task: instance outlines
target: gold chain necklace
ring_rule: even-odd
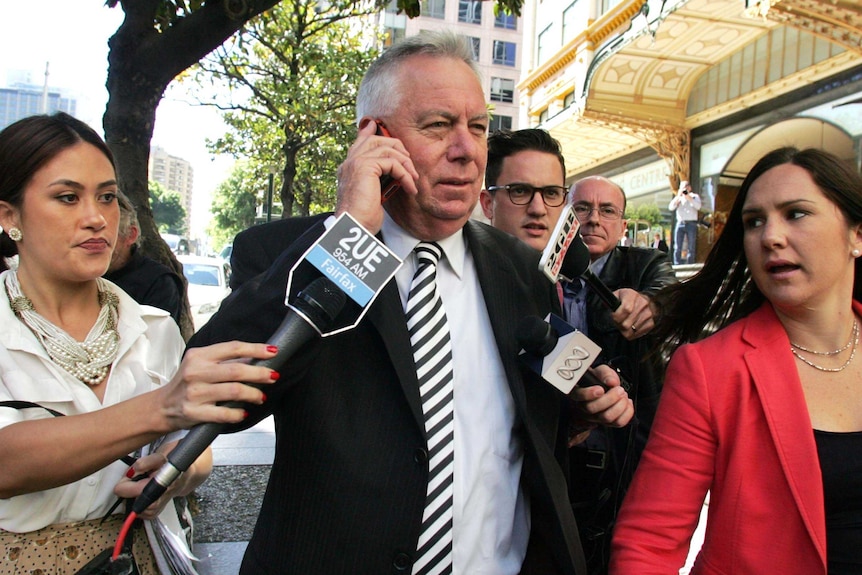
[[[858,344],[859,338],[859,329],[858,324],[854,318],[854,323],[851,338],[846,345],[839,349],[829,352],[820,352],[812,350],[791,342],[791,351],[793,355],[808,365],[820,371],[833,373],[842,371],[848,367],[854,358]],[[817,355],[828,356],[836,355],[850,347],[852,342],[852,349],[849,357],[845,363],[839,367],[835,368],[827,368],[816,364],[799,354],[796,349]]]

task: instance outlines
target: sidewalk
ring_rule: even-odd
[[[235,434],[219,435],[213,443],[214,470],[212,476],[196,490],[200,510],[195,519],[195,540],[194,553],[201,560],[196,566],[200,575],[234,575],[238,573],[244,551],[254,526],[274,455],[274,420],[270,417],[247,430]]]

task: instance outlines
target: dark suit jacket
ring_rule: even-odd
[[[175,321],[179,322],[185,289],[182,279],[170,268],[141,254],[134,246],[132,254],[126,265],[115,271],[104,274],[105,278],[119,286],[138,303],[142,305],[150,305],[169,312]]]
[[[266,271],[284,250],[288,247],[313,224],[325,219],[331,214],[326,213],[307,217],[293,217],[254,226],[239,233],[234,238],[231,256],[231,272],[230,286],[234,291],[247,281]]]
[[[276,421],[276,454],[259,518],[244,559],[242,573],[248,575],[299,573],[366,574],[403,573],[410,569],[419,534],[427,479],[427,453],[419,392],[404,315],[395,281],[390,281],[355,329],[309,344],[291,359],[276,387],[267,390],[267,406],[274,410]],[[522,481],[531,503],[532,525],[530,543],[522,573],[584,574],[584,562],[564,480],[566,427],[561,420],[562,396],[552,387],[520,366],[515,335],[517,324],[525,314],[543,315],[559,307],[555,290],[537,270],[538,253],[508,235],[483,224],[468,222],[464,229],[518,413],[525,450]],[[276,329],[285,312],[283,305],[287,270],[324,229],[320,221],[285,252],[268,272],[235,291],[189,345],[197,345],[230,339],[263,341]],[[297,271],[291,289],[307,284],[316,273]],[[252,411],[251,421],[263,416]]]
[[[611,317],[611,313],[595,292],[589,291],[587,298],[587,335],[603,349],[597,363],[610,363],[620,369],[622,377],[630,384],[629,393],[636,405],[636,420],[624,428],[599,428],[593,431],[587,441],[571,450],[571,498],[575,506],[575,514],[584,537],[582,541],[592,573],[602,573],[608,559],[610,527],[633,475],[640,454],[645,446],[658,403],[662,381],[662,371],[650,355],[656,342],[648,335],[633,341],[625,340]],[[615,247],[600,273],[600,279],[613,291],[623,288],[630,288],[647,295],[653,295],[663,287],[677,281],[666,253],[649,248]]]

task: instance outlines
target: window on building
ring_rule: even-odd
[[[563,44],[567,43],[581,32],[577,19],[579,7],[578,5],[580,0],[575,0],[564,9],[562,21],[562,40]]]
[[[489,128],[489,132],[500,130],[512,130],[512,117],[503,115],[498,115],[494,114],[490,119]]]
[[[553,24],[550,24],[538,34],[537,51],[537,64],[540,65],[546,61],[553,52],[556,45],[551,35]]]
[[[498,40],[494,40],[493,49],[493,64],[515,67],[516,47],[516,43],[508,42]]]
[[[507,14],[503,12],[495,16],[495,22],[494,27],[512,30],[517,30],[517,17],[513,15]]]
[[[539,116],[539,120],[540,124],[546,122],[549,118],[549,111],[550,110],[546,109],[541,112]]]
[[[421,0],[421,15],[424,16],[441,19],[445,18],[445,0]]]
[[[406,37],[406,32],[404,28],[398,28],[388,27],[385,31],[384,47],[388,48]]]
[[[473,60],[477,62],[480,60],[480,38],[476,37],[468,37],[470,44],[473,56]]]
[[[621,2],[623,0],[600,0],[600,9],[602,14],[603,14],[611,9]]]
[[[564,99],[563,105],[564,109],[569,107],[574,103],[575,99],[575,93],[574,91],[567,94]]]
[[[490,100],[500,102],[513,103],[514,99],[514,88],[515,82],[511,79],[492,77],[491,81]]]
[[[480,0],[459,0],[459,22],[463,22],[473,24],[481,24],[481,20],[482,4]]]

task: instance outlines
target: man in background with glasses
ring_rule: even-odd
[[[592,176],[577,181],[572,185],[569,198],[580,224],[580,234],[590,254],[592,272],[615,293],[622,305],[611,311],[582,280],[564,283],[564,312],[568,321],[577,327],[603,349],[598,361],[615,366],[629,385],[628,393],[635,403],[635,418],[627,428],[599,427],[593,430],[584,442],[570,449],[571,467],[571,497],[590,574],[606,574],[611,534],[616,515],[646,441],[658,401],[663,373],[650,354],[655,341],[648,335],[656,323],[650,298],[661,288],[677,281],[667,255],[657,249],[619,246],[619,242],[628,228],[625,218],[626,198],[622,189],[606,177]],[[600,390],[589,388],[588,392],[600,394]]]
[[[565,166],[559,143],[542,129],[525,129],[516,131],[498,131],[488,136],[488,158],[485,176],[485,187],[480,194],[480,201],[484,214],[490,221],[491,225],[518,238],[538,251],[544,250],[565,204],[568,189],[565,185]]]

